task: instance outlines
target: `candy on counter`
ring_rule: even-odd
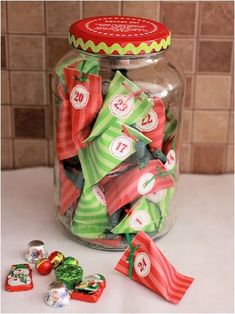
[[[65,284],[59,281],[55,281],[51,283],[48,288],[48,291],[45,296],[45,301],[49,306],[58,308],[59,307],[63,307],[67,305],[69,303],[70,299],[70,295],[68,290]]]
[[[48,253],[44,242],[40,240],[33,240],[28,244],[25,256],[25,260],[30,263],[36,263],[37,260],[41,258],[46,258],[48,257]]]
[[[103,133],[106,129],[112,125],[118,120],[127,125],[133,124],[146,115],[153,106],[153,101],[134,83],[122,75],[120,71],[116,71],[116,73],[109,86],[108,93],[105,99],[102,107],[99,113],[94,126],[91,133],[87,139],[88,142],[92,140]]]
[[[52,264],[53,268],[57,268],[64,260],[65,258],[64,254],[59,251],[53,251],[48,257],[48,258]]]
[[[6,279],[5,284],[5,290],[6,290],[10,292],[22,291],[31,290],[33,287],[32,275],[32,271],[31,267],[27,264],[14,264],[16,265],[12,265],[9,273]]]
[[[76,265],[66,264],[64,265],[62,264],[55,269],[55,273],[57,280],[63,282],[69,290],[73,289],[74,288],[76,284],[80,283],[82,280],[83,273],[83,269],[80,266]]]
[[[126,233],[129,248],[124,253],[114,269],[142,284],[156,293],[162,296],[167,300],[172,303],[178,304],[192,283],[194,279],[179,273],[171,264],[158,248],[150,237],[141,230],[131,241],[130,236]]]
[[[73,257],[69,256],[65,258],[63,262],[63,265],[67,264],[70,265],[79,265],[79,263],[77,259]]]
[[[83,278],[83,281],[79,284],[75,286],[74,290],[71,294],[71,298],[77,300],[88,302],[93,302],[91,303],[97,302],[101,295],[106,285],[106,282],[104,276],[100,274],[95,274]]]
[[[50,260],[46,258],[44,258],[37,260],[37,261],[35,265],[35,268],[39,274],[43,275],[47,275],[51,272],[52,268],[52,264]]]

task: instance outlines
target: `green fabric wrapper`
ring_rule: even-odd
[[[79,200],[75,213],[71,227],[72,232],[78,236],[82,238],[98,239],[106,237],[104,234],[108,227],[108,218],[107,209],[104,196],[101,190],[98,185],[91,187],[85,187]]]
[[[102,107],[97,118],[94,126],[91,133],[85,141],[90,141],[92,140],[104,132],[110,125],[114,124],[115,121],[119,120],[125,124],[129,125],[133,124],[138,121],[145,116],[149,112],[153,105],[153,101],[135,84],[122,75],[120,71],[116,71],[115,77],[114,77],[109,86],[108,92]],[[130,97],[132,93],[139,93],[138,97],[136,96]],[[127,102],[129,110],[124,109]]]
[[[81,164],[85,180],[86,186],[90,186],[97,183],[106,175],[117,166],[131,155],[136,152],[136,144],[132,137],[136,138],[138,140],[142,140],[146,145],[152,141],[150,140],[137,130],[133,128],[126,126],[125,127],[130,135],[130,136],[123,134],[123,124],[117,121],[107,129],[106,129],[104,133],[94,140],[84,148],[79,151],[79,157]],[[119,156],[119,150],[121,153]]]
[[[161,223],[162,218],[159,206],[151,202],[144,197],[134,203],[131,211],[131,215],[127,214],[124,218],[111,232],[115,234],[130,233],[136,233],[140,231],[151,232],[158,231]]]

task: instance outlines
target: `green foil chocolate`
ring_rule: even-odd
[[[79,263],[78,260],[73,257],[69,256],[70,257],[66,257],[63,262],[63,265],[77,265],[78,267]]]
[[[57,268],[56,267],[55,273],[57,280],[62,281],[67,287],[70,290],[74,289],[75,285],[81,282],[82,280],[83,273],[83,269],[79,266],[78,265],[62,264],[62,265]]]

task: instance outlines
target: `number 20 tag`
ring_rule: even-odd
[[[73,108],[77,109],[81,109],[85,107],[87,104],[89,100],[89,93],[87,89],[82,85],[79,85],[79,84],[74,87],[73,88],[70,95],[70,101],[73,107]]]

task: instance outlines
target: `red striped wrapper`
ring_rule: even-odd
[[[66,84],[70,100],[71,108],[72,134],[72,138],[78,150],[84,147],[83,141],[88,137],[91,131],[91,125],[99,111],[102,105],[101,78],[100,76],[89,74],[83,74],[86,75],[85,81],[81,80],[81,76],[80,72],[75,69],[65,68],[64,72]]]
[[[76,185],[70,180],[69,180],[65,174],[64,169],[62,162],[58,162],[59,171],[60,189],[60,199],[59,212],[64,215],[71,205],[77,202],[79,197],[81,193],[80,189],[76,187]]]
[[[56,141],[56,146],[58,158],[61,160],[76,156],[74,155],[77,155],[77,150],[75,145],[72,139],[72,128],[71,117],[70,106],[68,98],[68,96],[64,93],[62,85],[58,85],[58,92],[62,100],[57,124]]]
[[[139,245],[138,249],[134,253],[134,264],[132,276],[132,279],[142,284],[163,297],[171,303],[178,304],[192,283],[194,279],[179,273],[176,270],[162,253],[156,246],[150,237],[143,232],[139,232],[132,240],[132,247]],[[116,270],[128,276],[129,272],[129,263],[127,260],[130,254],[130,250],[128,247],[115,267]]]
[[[109,215],[112,215],[116,210],[129,203],[134,201],[141,196],[174,186],[175,182],[173,178],[170,174],[163,177],[159,176],[158,173],[157,166],[163,174],[166,170],[163,164],[160,160],[151,160],[148,164],[144,169],[139,169],[138,166],[118,176],[113,177],[112,180],[107,180],[105,177],[99,184],[102,188],[104,192],[105,197]],[[144,186],[147,181],[150,181],[148,185]]]
[[[152,141],[148,146],[149,146],[151,150],[157,150],[157,149],[161,150],[162,148],[164,134],[165,122],[165,106],[163,102],[160,98],[156,97],[154,97],[154,105],[153,107],[147,115],[140,121],[136,124],[136,128],[139,130]]]

